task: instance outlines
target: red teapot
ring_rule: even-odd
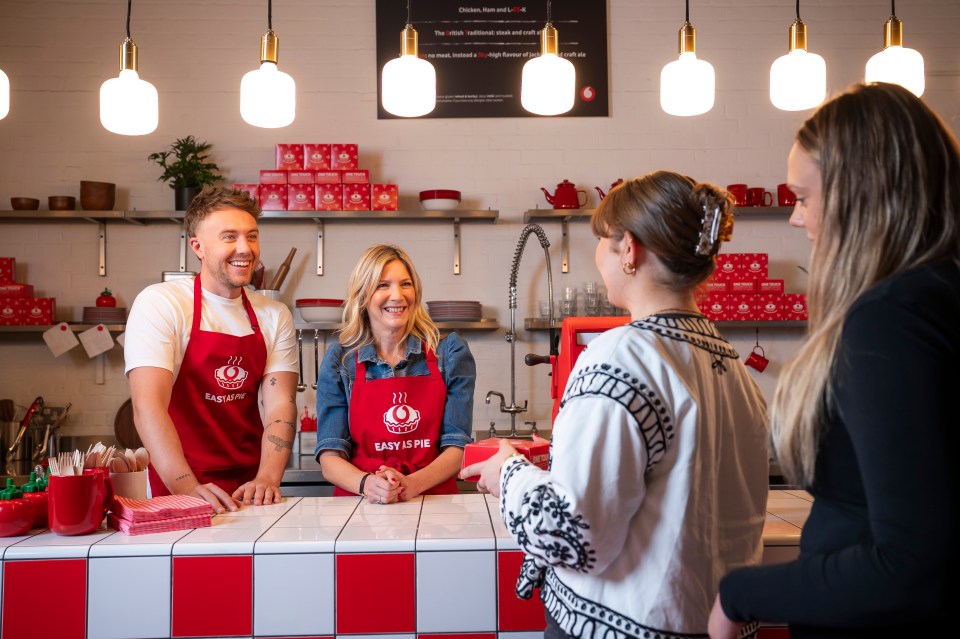
[[[541,187],[548,203],[555,209],[575,209],[586,205],[586,191],[577,189],[573,183],[565,179],[557,186],[555,193],[552,196],[545,188]],[[580,194],[583,194],[583,202],[580,202]]]
[[[595,188],[599,195],[601,200],[605,199],[606,193],[599,187],[595,187]],[[610,189],[611,190],[620,184],[621,184],[625,181],[620,177],[617,181],[611,184]]]

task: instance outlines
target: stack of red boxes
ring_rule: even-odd
[[[315,211],[356,210],[392,211],[398,209],[398,188],[396,184],[370,183],[369,171],[358,167],[358,146],[354,144],[276,144],[276,169],[261,170],[259,184],[233,184],[234,188],[245,191],[257,200],[262,210]]]
[[[717,255],[717,269],[700,291],[697,301],[703,313],[711,320],[736,321],[807,320],[806,296],[802,294],[785,293],[784,280],[768,280],[768,253],[735,253]]]
[[[0,326],[23,325],[54,325],[55,309],[55,298],[35,298],[33,286],[28,284],[23,284],[14,282],[15,268],[15,258],[9,257],[0,257]]]

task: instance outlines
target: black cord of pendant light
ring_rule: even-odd
[[[128,0],[128,9],[126,23],[126,30],[127,38],[130,39],[130,24],[132,5],[132,0]]]
[[[406,22],[407,26],[412,24],[412,19],[411,8],[412,0],[407,0],[407,18]]]
[[[689,23],[689,0],[686,0],[685,5],[685,22]]]
[[[800,0],[796,0],[796,20],[800,22]]]
[[[891,14],[892,16],[896,16],[895,5],[895,0],[891,0]]]
[[[548,24],[552,24],[552,4],[551,0],[547,0],[547,19],[546,21]]]
[[[272,31],[272,0],[268,0],[268,30]]]

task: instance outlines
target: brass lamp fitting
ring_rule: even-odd
[[[678,48],[681,55],[688,52],[695,53],[696,51],[696,29],[688,22],[684,22],[684,23],[679,31],[679,44]]]
[[[418,34],[411,24],[407,24],[401,33],[401,56],[410,55],[417,57],[418,55]]]
[[[788,52],[791,52],[795,50],[807,50],[807,36],[805,24],[799,19],[797,19],[789,26],[789,45]]]
[[[891,16],[886,22],[884,26],[884,48],[892,46],[902,46],[902,22],[895,16]]]
[[[132,39],[128,37],[121,43],[119,52],[120,62],[120,70],[129,70],[138,71],[138,58],[137,47]]]
[[[541,55],[546,54],[550,54],[559,55],[559,48],[558,43],[559,41],[557,29],[550,23],[546,23],[545,27],[540,32]]]
[[[261,63],[266,62],[278,63],[279,41],[278,37],[272,30],[268,30],[261,38],[261,42],[260,59]]]

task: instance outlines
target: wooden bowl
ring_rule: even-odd
[[[51,210],[75,210],[76,206],[76,198],[72,196],[48,196],[48,208]]]
[[[11,197],[11,205],[14,210],[38,210],[40,202],[39,199],[23,197]]]
[[[81,181],[80,200],[81,208],[85,210],[107,211],[113,209],[115,203],[116,185],[111,183],[88,181]]]

